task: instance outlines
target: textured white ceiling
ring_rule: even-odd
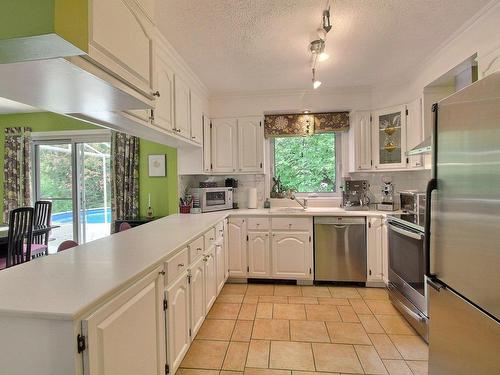
[[[156,10],[157,24],[166,37],[194,71],[213,93],[270,90],[309,89],[311,85],[310,60],[308,46],[321,22],[322,11],[326,4],[327,0],[157,0]],[[416,68],[482,7],[490,0],[331,0],[333,30],[328,34],[327,51],[332,57],[318,66],[318,78],[323,81],[322,90],[335,87],[376,85],[383,83],[403,83]]]

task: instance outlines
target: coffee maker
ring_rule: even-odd
[[[394,211],[398,209],[398,206],[394,199],[394,186],[390,180],[382,180],[384,184],[381,189],[382,196],[381,203],[377,204],[377,209],[383,211]]]
[[[343,202],[342,206],[346,211],[355,210],[369,210],[369,206],[370,200],[368,196],[369,184],[367,180],[346,180],[344,183],[343,198]]]

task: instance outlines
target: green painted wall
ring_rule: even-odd
[[[176,149],[142,139],[140,141],[140,174],[139,178],[140,196],[140,211],[141,215],[145,215],[147,208],[148,193],[150,193],[155,216],[164,216],[178,212],[177,191],[177,154]],[[3,186],[4,176],[3,172],[4,150],[4,127],[24,126],[31,127],[34,132],[60,131],[77,130],[85,130],[98,129],[99,127],[74,119],[48,112],[41,112],[39,113],[13,114],[9,115],[0,115],[0,164],[1,168],[0,179],[0,212],[3,212]],[[167,177],[148,177],[148,154],[167,154]]]

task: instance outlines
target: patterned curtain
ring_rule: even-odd
[[[31,128],[23,127],[5,128],[4,171],[4,200],[3,221],[7,223],[10,210],[20,207],[31,205]]]
[[[330,112],[328,113],[306,114],[267,115],[265,117],[265,138],[293,136],[305,136],[317,133],[349,131],[349,112]]]
[[[139,214],[139,138],[126,134],[113,131],[111,145],[111,161],[112,209],[112,224],[111,231],[114,232],[114,223],[116,219],[133,218],[137,218]]]

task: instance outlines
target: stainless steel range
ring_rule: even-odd
[[[389,240],[388,244],[389,252],[389,291],[390,299],[396,308],[405,316],[408,321],[423,338],[428,342],[428,320],[427,297],[425,278],[425,266],[426,262],[424,244],[425,237],[424,224],[424,215],[408,214],[394,214],[388,216]]]

